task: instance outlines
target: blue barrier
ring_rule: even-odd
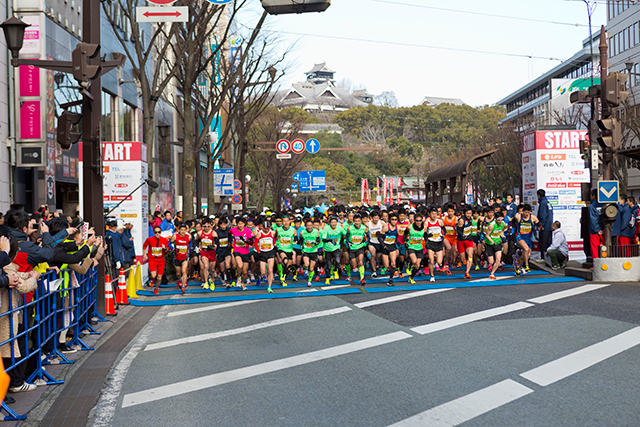
[[[0,307],[0,319],[9,318],[9,336],[0,336],[0,347],[9,345],[11,357],[4,358],[6,371],[11,374],[13,370],[25,370],[28,364],[35,364],[35,369],[24,381],[38,385],[49,385],[62,384],[63,380],[57,380],[42,367],[54,363],[66,364],[75,363],[59,351],[59,341],[65,338],[69,329],[73,330],[73,338],[66,344],[79,350],[94,350],[80,339],[80,333],[99,334],[90,324],[92,318],[107,321],[96,312],[98,268],[93,266],[84,276],[70,270],[62,270],[59,274],[54,271],[49,271],[38,279],[36,288],[30,293],[31,297],[21,294],[15,289],[2,289],[0,292],[7,293],[9,305]],[[0,409],[6,413],[4,421],[23,420],[28,416],[17,414],[6,403],[2,402]],[[21,303],[14,307],[14,298]],[[15,352],[17,344],[19,354]]]

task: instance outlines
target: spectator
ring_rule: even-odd
[[[160,227],[163,233],[163,236],[169,236],[169,237],[175,234],[175,225],[173,224],[171,212],[167,210],[164,214],[164,219],[160,225]]]
[[[569,251],[566,237],[561,230],[561,224],[559,221],[555,221],[552,225],[552,242],[546,252],[550,260],[552,269],[556,270],[565,266],[568,259],[568,253]]]
[[[154,214],[153,220],[151,224],[152,226],[152,230],[156,227],[160,227],[161,222],[162,224],[161,212],[159,211],[155,211]],[[151,231],[150,236],[154,234]]]
[[[11,278],[12,283],[0,289],[0,311],[7,312],[10,308],[16,308],[23,304],[22,295],[36,290],[39,273],[35,271],[25,272],[19,272],[21,267],[15,262],[19,249],[18,241],[12,237],[11,242],[5,237],[0,237],[0,255],[2,259],[0,265],[4,264],[3,269]],[[0,317],[0,341],[4,341],[25,331],[26,316],[20,311],[16,311],[11,314]],[[24,336],[0,347],[0,353],[3,359],[4,366],[12,366],[12,351],[14,361],[18,362],[22,356],[27,354],[27,343],[26,336]],[[26,361],[7,371],[10,377],[9,392],[14,393],[31,391],[36,390],[36,385],[25,382]],[[7,264],[8,258],[12,261]]]
[[[604,244],[603,233],[604,226],[602,218],[602,209],[603,205],[597,201],[597,189],[592,189],[591,194],[591,202],[588,208],[589,216],[589,239],[592,258],[595,259],[599,257],[599,247]]]
[[[540,230],[539,231],[538,241],[541,253],[544,257],[544,255],[551,243],[552,239],[553,209],[546,196],[546,191],[540,188],[537,192],[538,200],[538,209],[537,216],[539,223]],[[543,258],[538,262],[544,262]]]
[[[10,236],[17,240],[19,247],[18,254],[14,262],[20,266],[20,272],[27,272],[32,270],[36,265],[50,261],[53,257],[54,249],[54,241],[46,224],[37,225],[35,220],[30,219],[26,212],[17,210],[9,210],[6,216],[6,224],[10,229]],[[41,232],[41,247],[29,240],[28,236],[37,231]],[[61,232],[66,234],[66,229]]]
[[[506,200],[504,206],[505,206],[507,210],[507,214],[509,218],[514,218],[517,213],[517,205],[513,202],[513,197],[510,193],[506,196]]]
[[[125,269],[130,267],[134,262],[135,258],[135,254],[134,239],[132,235],[132,231],[133,225],[130,219],[125,221],[124,229],[122,235],[122,242],[124,255],[125,265]]]
[[[176,230],[178,230],[180,225],[184,222],[183,221],[182,215],[183,213],[182,211],[178,211],[174,220],[174,225]]]
[[[618,212],[616,216],[615,221],[612,226],[612,230],[611,232],[613,244],[621,246],[631,245],[633,236],[635,233],[635,228],[631,226],[630,222],[632,217],[632,212],[627,203],[627,197],[625,194],[621,194],[619,198],[618,208]]]
[[[640,228],[640,224],[638,220],[640,213],[640,208],[637,203],[635,197],[630,196],[632,197],[628,197],[627,203],[631,211],[630,227],[634,230],[634,234],[632,240],[632,244],[638,244],[638,237]]]

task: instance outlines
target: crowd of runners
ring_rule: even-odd
[[[505,267],[504,255],[509,254],[516,275],[528,274],[534,233],[544,226],[532,213],[532,207],[527,204],[515,205],[510,195],[505,201],[493,199],[479,206],[447,204],[443,206],[427,205],[396,205],[377,207],[356,207],[334,206],[322,213],[317,211],[286,210],[281,212],[247,213],[235,216],[222,215],[183,221],[168,231],[159,226],[153,227],[153,235],[144,242],[144,258],[149,260],[150,284],[157,295],[166,260],[174,260],[178,284],[184,294],[189,279],[200,280],[203,288],[213,290],[217,281],[227,288],[238,287],[245,289],[248,284],[266,285],[267,292],[271,293],[275,276],[284,287],[287,282],[305,280],[308,286],[323,280],[326,285],[342,277],[354,285],[365,285],[365,270],[372,279],[383,278],[393,287],[395,278],[408,277],[409,283],[414,284],[416,275],[428,275],[431,282],[435,281],[435,271],[450,275],[453,267],[465,269],[465,278],[469,280],[471,270],[488,269],[490,278],[494,280],[496,271]]]

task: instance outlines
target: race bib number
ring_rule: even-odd
[[[163,252],[163,248],[161,247],[152,247],[152,255],[156,257],[161,256]]]
[[[238,237],[235,241],[237,247],[245,247],[247,246],[245,242],[243,241]]]
[[[290,237],[281,237],[280,240],[280,244],[283,245],[290,245],[292,241]]]
[[[260,247],[261,251],[270,251],[272,248],[272,244],[271,240],[262,240],[260,243]]]
[[[371,233],[371,237],[373,238],[377,238],[378,236],[378,232],[376,231],[372,231]]]
[[[180,254],[186,254],[188,251],[188,246],[186,245],[179,245],[175,247],[177,247],[179,255]]]
[[[422,239],[420,237],[412,236],[410,241],[412,245],[420,245],[422,243]],[[436,237],[435,234],[434,237]]]
[[[394,236],[388,236],[384,238],[384,243],[388,245],[394,244],[396,239],[395,238]]]
[[[524,234],[526,234],[530,233],[532,229],[530,224],[522,224],[520,228],[520,232]]]
[[[229,242],[228,243],[228,238],[224,238],[219,240],[219,246],[222,247],[227,247]]]
[[[206,248],[212,245],[212,240],[207,238],[201,240],[201,244],[203,248]]]
[[[305,244],[304,242],[305,248],[310,248],[308,249],[315,247],[315,242],[311,241],[305,240]]]
[[[352,236],[351,239],[352,243],[357,244],[362,243],[363,239],[363,237],[361,236]]]
[[[451,235],[455,234],[455,230],[454,227],[449,226],[445,226],[446,232],[447,235]]]

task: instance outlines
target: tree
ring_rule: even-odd
[[[399,107],[399,103],[396,96],[394,91],[384,91],[379,95],[374,96],[374,104],[378,106],[382,106],[386,107],[395,108]]]

